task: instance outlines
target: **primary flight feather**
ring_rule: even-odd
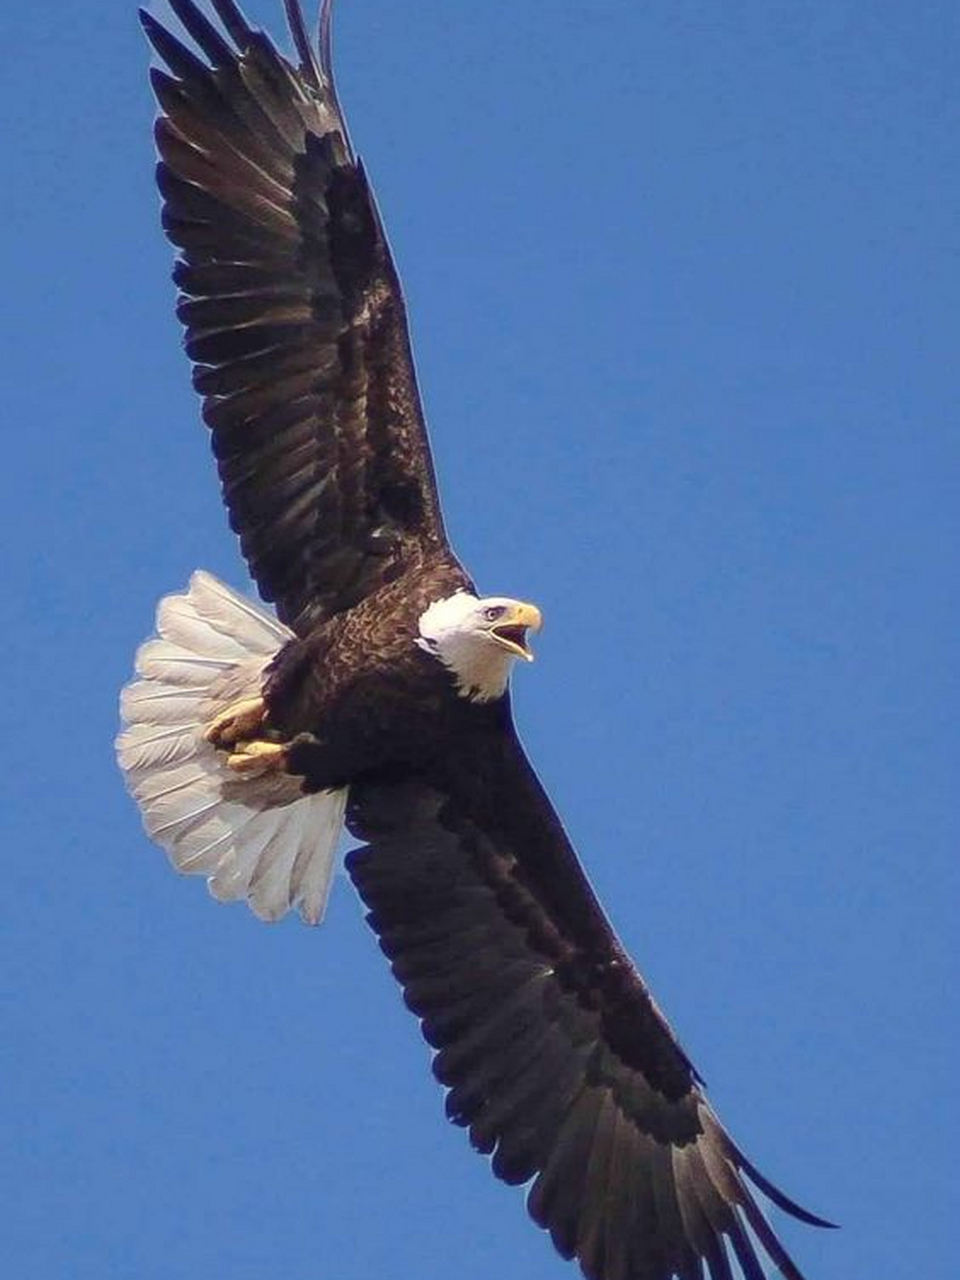
[[[764,1254],[788,1280],[803,1279],[758,1207],[751,1184],[792,1215],[819,1224],[763,1178],[726,1134],[703,1095],[699,1078],[608,922],[513,730],[509,673],[542,621],[535,605],[479,593],[453,553],[444,532],[398,279],[364,169],[354,155],[334,88],[328,0],[314,50],[296,0],[284,3],[299,64],[289,63],[229,0],[210,0],[216,21],[190,0],[170,0],[190,44],[144,13],[146,32],[164,67],[150,73],[161,111],[156,128],[164,227],[177,252],[178,308],[230,519],[261,596],[276,606],[276,619],[203,572],[158,608],[157,633],[137,655],[137,678],[123,693],[119,761],[148,828],[180,871],[204,875],[217,898],[244,901],[270,921],[295,908],[312,924],[322,919],[342,824],[361,841],[346,862],[374,930],[430,1046],[449,1115],[506,1183],[530,1183],[528,1211],[591,1280],[726,1280],[737,1266],[746,1280],[762,1280]]]

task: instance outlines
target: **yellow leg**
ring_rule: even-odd
[[[243,699],[232,704],[216,716],[204,730],[204,738],[213,745],[224,748],[233,747],[243,740],[253,740],[262,728],[265,710],[262,697]]]
[[[262,740],[251,741],[234,743],[237,749],[227,759],[228,768],[240,773],[258,770],[270,771],[284,768],[285,744],[272,743]]]

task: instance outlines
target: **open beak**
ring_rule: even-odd
[[[496,640],[511,653],[527,661],[534,661],[534,655],[527,643],[527,631],[538,632],[542,626],[542,616],[540,610],[532,604],[520,603],[491,628],[491,633]]]

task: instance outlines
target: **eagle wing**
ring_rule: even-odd
[[[174,278],[180,290],[178,309],[233,528],[263,598],[275,603],[279,617],[300,634],[399,575],[413,555],[447,550],[411,352],[401,289],[367,178],[351,150],[330,66],[329,3],[324,6],[319,60],[311,49],[296,0],[287,0],[287,13],[301,63],[294,69],[263,33],[251,29],[232,0],[212,0],[223,29],[219,31],[190,0],[171,0],[171,6],[202,55],[201,59],[145,12],[140,14],[148,37],[169,72],[155,68],[151,78],[161,110],[156,125],[164,229],[179,252]]]
[[[747,1280],[765,1280],[758,1247],[788,1280],[803,1279],[757,1206],[749,1182],[791,1214],[813,1224],[827,1225],[788,1200],[748,1163],[712,1113],[693,1068],[602,912],[555,813],[511,729],[465,751],[436,783],[416,780],[353,787],[347,824],[366,844],[348,854],[347,867],[368,909],[370,922],[435,1055],[434,1073],[447,1090],[446,1113],[492,1161],[494,1175],[511,1185],[532,1181],[527,1207],[564,1257],[577,1259],[590,1280],[731,1280],[730,1249]]]

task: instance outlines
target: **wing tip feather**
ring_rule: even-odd
[[[737,1165],[743,1174],[763,1195],[781,1210],[797,1220],[814,1227],[833,1230],[840,1229],[840,1224],[817,1215],[799,1205],[762,1174],[744,1155],[741,1150],[731,1142],[732,1152]]]

